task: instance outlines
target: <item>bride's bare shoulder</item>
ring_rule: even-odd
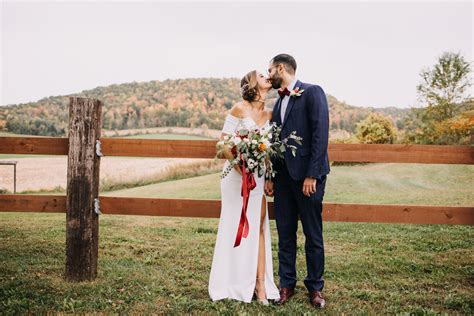
[[[235,103],[232,108],[231,108],[229,113],[234,116],[236,117],[243,118],[245,113],[244,110],[244,106],[243,102],[237,102],[239,103]]]

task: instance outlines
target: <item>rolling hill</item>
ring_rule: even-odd
[[[232,105],[240,100],[239,90],[239,80],[235,78],[197,78],[159,81],[137,82],[111,85],[83,91],[77,94],[61,96],[50,96],[34,102],[19,104],[8,105],[0,107],[0,131],[33,135],[65,136],[67,131],[69,96],[85,96],[99,99],[104,102],[103,115],[103,128],[113,130],[169,126],[188,127],[197,127],[213,129],[221,129],[227,111]],[[379,112],[391,117],[398,128],[403,128],[401,120],[409,110],[394,107],[386,108],[358,107],[349,105],[328,94],[330,112],[331,130],[347,136],[354,132],[356,123],[372,112]],[[276,92],[272,91],[267,106],[272,107],[276,97]]]

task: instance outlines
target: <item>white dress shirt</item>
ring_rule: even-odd
[[[284,118],[287,106],[289,102],[290,96],[285,95],[282,100],[280,109],[281,121],[283,123]],[[287,89],[291,92],[295,87],[297,81],[296,77],[288,86]]]

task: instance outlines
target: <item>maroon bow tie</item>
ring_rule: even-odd
[[[286,88],[283,90],[278,90],[278,93],[280,97],[284,97],[285,95],[289,96],[290,95],[290,91]]]

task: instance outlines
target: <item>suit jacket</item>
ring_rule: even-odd
[[[326,96],[323,90],[320,86],[301,82],[298,80],[294,88],[304,89],[300,96],[291,96],[286,110],[280,137],[284,140],[292,131],[296,131],[296,135],[302,137],[302,145],[298,145],[293,140],[289,140],[289,144],[297,146],[295,158],[289,149],[284,154],[285,165],[277,157],[272,157],[272,162],[278,179],[278,170],[286,166],[291,177],[295,180],[303,180],[307,177],[312,177],[321,180],[322,177],[330,172],[329,162],[327,153],[329,130],[329,111]],[[275,104],[272,115],[272,121],[282,126],[280,111],[282,98],[279,98]]]

